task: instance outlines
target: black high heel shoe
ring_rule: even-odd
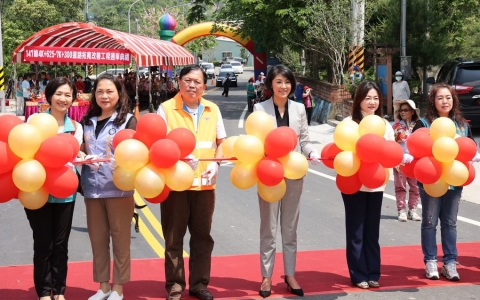
[[[292,288],[288,282],[287,277],[285,274],[284,278],[284,282],[285,282],[287,286],[287,290],[288,288],[292,294],[303,297],[304,296],[304,292],[302,288],[294,289]]]
[[[264,298],[266,298],[270,296],[271,294],[271,285],[269,290],[264,290],[260,289],[259,291],[259,295]],[[261,287],[262,289],[263,283],[263,279],[262,282]]]

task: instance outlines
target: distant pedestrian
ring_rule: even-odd
[[[253,112],[253,106],[256,99],[255,87],[253,84],[253,80],[249,78],[248,83],[246,88],[247,94],[247,104],[248,110],[249,112]]]
[[[23,81],[23,76],[19,76],[16,85],[16,105],[17,115],[23,115],[24,113],[23,109],[24,107],[23,89],[22,84],[24,80]]]
[[[224,89],[222,93],[222,96],[228,97],[229,89],[229,88],[231,84],[230,74],[228,73],[227,73],[225,78],[223,84]]]
[[[397,71],[395,74],[395,80],[396,80],[392,85],[393,103],[394,107],[398,101],[410,99],[410,90],[408,82],[405,81],[403,73],[401,71]],[[400,120],[396,120],[394,121],[398,121]]]
[[[305,85],[303,88],[303,92],[302,97],[303,103],[305,107],[307,115],[307,119],[308,125],[310,125],[312,116],[313,108],[313,96],[311,92],[312,90],[311,88]]]

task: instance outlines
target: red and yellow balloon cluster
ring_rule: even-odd
[[[432,197],[440,197],[446,193],[450,185],[455,186],[464,186],[469,184],[474,180],[475,174],[475,170],[470,162],[476,154],[476,145],[474,141],[467,137],[456,136],[456,127],[452,119],[441,117],[434,120],[429,128],[420,128],[407,138],[407,147],[410,154],[415,158],[412,162],[401,167],[402,172],[409,177],[415,178],[424,184],[425,191]]]
[[[359,124],[350,119],[346,119],[338,124],[334,132],[334,142],[327,145],[323,148],[321,154],[322,160],[327,167],[335,169],[337,173],[336,184],[340,191],[346,194],[352,194],[358,191],[362,185],[372,189],[377,188],[385,184],[389,179],[389,169],[400,164],[403,158],[403,152],[401,146],[394,141],[385,140],[384,136],[386,129],[385,120],[378,116],[374,115],[370,115],[363,118]]]
[[[57,135],[58,125],[54,117],[49,114],[35,114],[24,124],[18,117],[9,115],[0,116],[0,184],[2,192],[0,194],[0,203],[16,198],[28,209],[39,209],[47,202],[49,194],[58,198],[65,198],[71,195],[77,190],[78,180],[75,171],[65,165],[75,159],[79,151],[80,146],[77,140],[72,135],[64,133]]]
[[[247,134],[242,136],[232,136],[222,143],[222,149],[224,157],[236,157],[239,161],[232,170],[230,176],[232,184],[239,189],[247,189],[252,187],[257,184],[259,194],[265,201],[272,202],[280,201],[286,193],[286,186],[284,178],[293,179],[298,179],[304,177],[308,169],[308,163],[305,157],[300,153],[294,151],[298,143],[298,139],[294,130],[285,126],[276,128],[270,115],[262,111],[256,111],[249,116],[246,121],[245,126]]]
[[[165,200],[171,190],[182,191],[191,187],[194,179],[194,173],[191,167],[181,159],[192,153],[196,145],[196,139],[192,132],[185,128],[177,128],[167,133],[167,127],[163,118],[156,114],[150,113],[141,117],[138,121],[136,131],[131,129],[123,129],[115,135],[112,144],[115,150],[114,156],[118,166],[113,173],[113,182],[117,188],[127,191],[135,189],[142,196],[151,203],[159,203]]]

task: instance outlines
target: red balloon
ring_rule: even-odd
[[[467,181],[461,186],[463,186],[470,185],[468,184],[472,183],[475,177],[476,173],[474,166],[469,162],[465,163],[463,163],[467,166],[469,174]]]
[[[193,152],[196,146],[196,139],[194,134],[189,130],[185,128],[175,128],[167,134],[166,138],[171,140],[175,142],[178,146],[180,150],[180,157],[183,157],[182,158],[187,156]]]
[[[62,137],[64,139],[69,143],[72,148],[72,153],[73,151],[72,158],[69,160],[72,161],[77,157],[78,153],[80,150],[80,145],[78,141],[72,134],[64,133],[60,133],[58,136]]]
[[[397,166],[402,162],[404,153],[402,147],[397,142],[393,141],[384,141],[383,148],[383,153],[380,157],[379,161],[381,165],[385,168],[392,168]]]
[[[434,157],[428,156],[429,157],[424,157],[418,160],[419,161],[415,164],[414,171],[415,178],[422,183],[426,184],[430,184],[434,183],[441,177],[442,171],[442,167],[441,163],[437,161]]]
[[[465,163],[471,161],[474,157],[476,155],[477,151],[476,143],[470,138],[466,137],[460,137],[456,139],[455,140],[458,145],[459,149],[459,151],[455,159]]]
[[[8,140],[8,136],[13,127],[17,125],[24,123],[21,119],[16,116],[12,115],[3,115],[1,116],[0,117],[0,141],[6,142],[7,144]]]
[[[180,158],[180,150],[178,145],[173,141],[169,139],[162,139],[155,142],[150,148],[149,156],[152,163],[159,168],[164,168],[164,169],[172,167],[177,163]]]
[[[155,113],[149,113],[144,115],[138,120],[136,128],[136,133],[134,134],[134,138],[142,142],[149,148],[157,141],[166,137],[167,131],[167,127],[165,122],[162,117]]]
[[[410,163],[408,163],[404,165],[401,165],[400,168],[401,172],[406,176],[411,178],[415,178],[414,171],[415,166],[418,161],[419,160],[415,159]]]
[[[21,159],[21,158],[15,155],[11,150],[7,143],[0,141],[0,174],[2,174],[11,171],[15,166]]]
[[[280,158],[285,156],[289,154],[294,148],[294,142],[291,133],[289,133],[287,127],[281,128],[283,127],[278,127],[269,132],[266,137],[264,145],[266,155],[275,158]]]
[[[72,147],[69,142],[63,136],[57,135],[56,136],[50,137],[43,141],[39,149],[35,155],[34,154],[34,159],[38,160],[44,167],[51,168],[58,168],[63,166],[72,159],[74,153]]]
[[[264,157],[257,165],[256,171],[258,179],[261,183],[267,186],[274,186],[280,183],[284,177],[284,168],[282,164],[275,158],[269,157]]]
[[[116,148],[118,144],[124,140],[129,139],[133,139],[136,132],[135,130],[131,129],[122,129],[115,134],[112,143],[112,145],[114,149]]]
[[[321,154],[321,158],[324,165],[328,167],[333,169],[334,168],[333,163],[334,159],[338,153],[342,152],[342,150],[336,146],[336,144],[332,142],[328,144],[322,149]]]
[[[290,135],[293,140],[293,146],[292,151],[294,151],[297,146],[298,142],[298,137],[295,131],[291,128],[287,126],[282,126],[278,128],[279,130],[284,131],[289,135]]]
[[[62,166],[58,168],[45,168],[46,174],[46,178],[44,186],[48,191],[51,196],[58,198],[65,198],[70,196],[76,192],[78,185],[78,178],[75,172],[67,166]]]
[[[1,174],[0,175],[0,182],[1,190],[2,190],[0,194],[0,203],[4,203],[7,202],[12,199],[17,198],[18,198],[18,194],[19,190],[14,183],[12,175],[13,171],[9,171],[9,172]]]
[[[356,144],[356,153],[362,162],[370,162],[368,163],[378,162],[384,154],[384,147],[385,139],[375,134],[365,134],[359,138]]]
[[[338,174],[337,173],[336,179],[336,183],[337,187],[342,193],[347,194],[353,194],[359,191],[362,186],[362,184],[359,179],[357,174],[347,177],[342,176]]]
[[[373,189],[377,188],[381,186],[385,183],[386,178],[386,174],[385,169],[380,163],[376,162],[370,163],[362,161],[359,169],[357,173],[359,179],[362,184],[368,188]]]
[[[155,204],[161,203],[166,200],[171,190],[170,189],[166,184],[164,187],[164,188],[161,193],[157,196],[153,198],[144,198],[149,202]]]
[[[432,150],[433,144],[433,140],[430,136],[428,128],[421,128],[412,133],[407,139],[406,142],[407,148],[410,154],[414,157],[419,159],[425,157],[429,156],[433,156]]]

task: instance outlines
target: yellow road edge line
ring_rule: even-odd
[[[138,219],[139,227],[139,231],[145,239],[152,249],[160,258],[164,258],[165,249],[163,247],[148,228],[141,217],[139,215]],[[136,210],[133,211],[137,212]]]
[[[159,221],[152,212],[148,206],[147,206],[142,209],[141,210],[144,215],[149,222],[157,233],[158,233],[161,238],[161,239],[165,240],[163,233],[161,224]],[[146,205],[146,204],[143,198],[135,191],[135,195],[134,196],[135,200],[138,205]],[[189,257],[189,255],[184,249],[183,252],[183,257]],[[162,255],[163,259],[164,255]]]

